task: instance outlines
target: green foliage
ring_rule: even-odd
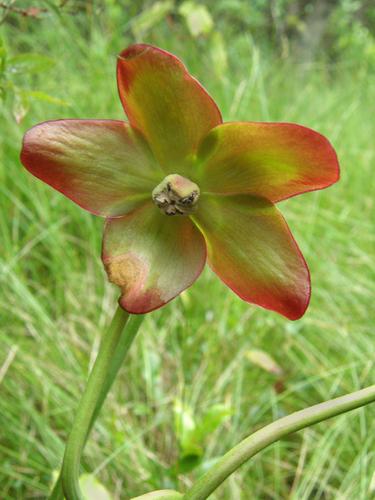
[[[26,52],[12,56],[9,50],[0,38],[0,95],[2,100],[11,110],[13,116],[18,124],[23,120],[30,108],[31,102],[37,101],[46,102],[63,106],[68,105],[65,101],[40,90],[35,90],[26,86],[29,81],[42,73],[46,72],[54,67],[54,59],[41,54]]]
[[[336,9],[330,20],[330,31],[334,41],[332,50],[337,57],[345,57],[352,60],[359,59],[364,63],[368,63],[373,69],[375,65],[375,7],[364,13],[361,2],[355,2],[346,0],[341,2],[340,7]]]
[[[131,24],[132,29],[135,39],[139,40],[164,19],[166,15],[170,14],[174,8],[173,1],[169,0],[155,2],[150,8],[144,10],[137,16],[132,19]]]
[[[212,17],[209,12],[206,6],[196,3],[189,0],[182,3],[182,4],[179,8],[179,12],[185,19],[187,27],[190,33],[194,38],[203,35],[208,34],[212,31],[214,24]]]
[[[174,424],[175,432],[179,448],[179,456],[177,466],[178,473],[184,473],[189,472],[200,464],[204,456],[204,446],[210,435],[219,428],[232,413],[232,410],[225,405],[221,404],[216,404],[209,407],[200,418],[195,415],[193,409],[178,399],[174,406],[174,413],[175,417]]]
[[[85,500],[111,500],[111,496],[106,489],[93,475],[89,474],[83,474],[79,479],[81,490]]]
[[[173,12],[146,30],[143,41],[162,46],[180,56],[218,102],[227,120],[298,121],[327,135],[337,149],[342,167],[342,180],[331,189],[305,195],[280,204],[313,272],[313,294],[310,308],[303,320],[293,323],[241,302],[207,269],[196,285],[167,307],[149,315],[94,428],[83,461],[83,470],[93,474],[116,500],[163,488],[183,491],[199,473],[243,437],[279,416],[374,383],[374,323],[375,271],[373,143],[375,128],[371,103],[375,101],[374,67],[362,49],[350,50],[351,42],[337,50],[337,33],[348,37],[356,17],[371,41],[374,22],[370,1],[348,16],[343,28],[333,22],[309,65],[295,50],[309,24],[307,6],[289,16],[268,16],[271,2],[230,0],[204,2],[215,24],[210,33],[193,38],[175,1]],[[3,97],[0,126],[0,391],[0,495],[1,499],[45,498],[51,485],[51,472],[59,467],[68,430],[103,331],[115,307],[117,291],[106,282],[100,259],[102,220],[89,215],[29,175],[18,162],[23,131],[37,122],[64,117],[124,118],[117,96],[114,71],[117,52],[135,39],[131,21],[156,2],[115,1],[97,2],[68,1],[65,7],[52,9],[53,2],[34,1],[35,7],[50,9],[34,18],[10,12],[1,27],[0,68]],[[369,407],[317,426],[279,442],[246,464],[213,496],[213,500],[283,498],[296,499],[369,499],[374,495],[375,441],[373,429],[374,409]],[[29,111],[19,125],[13,117],[14,96],[12,85],[63,101],[29,99]],[[30,53],[41,56],[39,71],[8,72],[8,61]],[[198,445],[200,457],[190,472],[182,473],[178,466],[183,454],[182,441]],[[194,423],[188,432],[175,425],[174,402],[179,401]],[[282,377],[261,366],[260,352],[268,354],[282,371]],[[201,424],[215,405],[213,423]],[[220,37],[218,57],[211,49]],[[13,4],[28,9],[27,0]],[[281,3],[281,13],[293,3]],[[274,18],[279,20],[277,37]],[[338,8],[341,2],[328,2]]]

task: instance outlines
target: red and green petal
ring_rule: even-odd
[[[162,174],[150,150],[138,131],[134,130],[126,122],[106,120],[56,120],[42,123],[33,127],[25,134],[21,156],[22,163],[31,173],[56,189],[85,209],[95,214],[105,216],[115,216],[124,215],[151,196],[151,192]]]
[[[324,136],[306,127],[290,123],[231,122],[220,125],[210,132],[199,148],[198,159],[202,163],[200,185],[202,191],[225,194],[237,194],[246,193],[263,197],[275,202],[306,192],[324,188],[336,182],[339,178],[339,166],[336,154],[332,146]]]
[[[118,285],[121,289],[120,305],[130,313],[146,313],[163,306],[192,284],[199,276],[204,266],[206,258],[206,246],[203,236],[188,217],[167,217],[158,210],[151,202],[124,217],[107,220],[104,234],[102,258],[110,281]]]
[[[201,198],[194,219],[206,239],[209,264],[216,274],[237,294],[244,300],[275,311],[293,320],[300,318],[306,310],[310,296],[310,278],[306,263],[283,217],[274,205],[268,200],[247,195],[219,196],[205,194]]]
[[[180,168],[190,163],[192,155],[196,153],[198,145],[211,129],[222,122],[221,115],[214,101],[196,79],[189,74],[186,68],[180,60],[172,54],[158,48],[144,44],[136,44],[123,51],[119,56],[117,70],[118,85],[120,97],[125,111],[132,126],[136,127],[144,134],[157,158],[167,173],[181,172]]]

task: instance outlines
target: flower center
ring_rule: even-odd
[[[188,179],[177,174],[170,174],[160,184],[156,186],[152,193],[152,198],[157,207],[166,215],[190,215],[196,208],[200,193],[199,187],[193,182]]]

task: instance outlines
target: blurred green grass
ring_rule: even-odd
[[[312,302],[306,316],[294,323],[240,301],[207,269],[195,285],[167,307],[148,316],[95,427],[84,456],[83,469],[94,472],[115,498],[126,499],[150,490],[169,487],[184,490],[208,462],[230,448],[244,436],[277,417],[315,403],[374,383],[375,270],[374,149],[375,125],[371,103],[375,102],[375,74],[355,60],[333,66],[279,60],[263,50],[248,35],[238,45],[228,46],[228,72],[218,77],[202,42],[157,28],[144,40],[174,51],[203,83],[221,107],[225,120],[294,121],[316,129],[330,138],[338,152],[342,169],[341,183],[325,191],[307,194],[280,204],[311,268],[313,288]],[[55,63],[44,72],[21,76],[22,83],[68,103],[64,105],[35,99],[20,126],[14,120],[10,108],[4,105],[1,114],[0,216],[1,265],[0,328],[0,497],[6,499],[45,498],[49,489],[53,470],[58,468],[77,403],[96,354],[102,333],[115,307],[117,291],[108,284],[99,258],[103,220],[89,215],[24,171],[18,159],[23,132],[36,122],[63,117],[98,118],[124,118],[115,84],[116,53],[132,41],[122,25],[111,31],[101,24],[80,26],[75,20],[55,14],[39,22],[37,33],[9,24],[2,30],[9,49],[44,54]],[[369,499],[374,493],[375,445],[373,408],[365,408],[324,423],[285,439],[261,453],[229,479],[212,498],[223,499]],[[179,442],[173,414],[175,400],[182,401],[198,420],[213,404],[221,403],[231,408],[232,415],[202,443],[205,452],[203,464],[185,475],[178,470]],[[255,348],[268,353],[284,371],[282,379],[252,364],[246,353]]]

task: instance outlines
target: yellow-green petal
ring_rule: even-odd
[[[300,318],[306,310],[310,296],[310,279],[307,265],[284,219],[275,206],[267,200],[246,195],[228,195],[224,196],[202,194],[199,204],[199,208],[193,218],[205,237],[208,251],[208,263],[217,275],[238,295],[244,300],[275,311],[293,320]]]
[[[178,295],[198,278],[204,266],[206,258],[206,248],[204,238],[189,218],[185,216],[168,217],[160,212],[154,203],[150,202],[124,217],[107,220],[104,234],[102,258],[110,281],[118,285],[121,290],[120,305],[130,313],[145,313],[161,307]]]
[[[202,143],[199,150],[198,159],[201,164],[200,179],[196,182],[200,183],[201,190],[221,194],[237,194],[246,193],[267,198],[274,202],[305,192],[324,188],[336,182],[339,177],[339,166],[336,154],[332,146],[324,136],[306,127],[291,123],[230,122],[221,125],[213,129]]]
[[[190,75],[182,62],[174,55],[161,49],[145,44],[136,44],[121,52],[118,59],[117,73],[119,93],[125,111],[131,124],[143,133],[155,155],[164,168],[166,173],[181,172],[181,168],[190,163],[192,156],[196,153],[198,145],[211,129],[222,122],[220,111],[213,100],[196,79]]]
[[[83,208],[95,214],[105,216],[115,216],[124,215],[138,206],[151,196],[152,190],[161,177],[161,170],[146,143],[139,133],[125,122],[108,120],[58,120],[41,123],[27,131],[24,138],[21,159],[24,166],[34,175],[65,195]]]

